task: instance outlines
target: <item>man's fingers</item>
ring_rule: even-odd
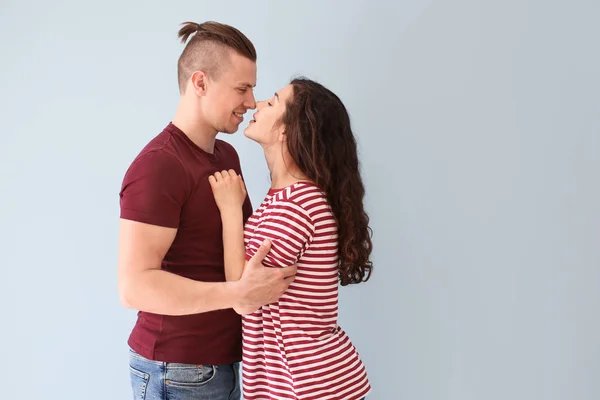
[[[257,265],[263,264],[262,263],[262,261],[266,256],[269,252],[271,247],[271,243],[269,240],[265,240],[261,245],[257,251],[253,256],[250,261],[251,261]]]
[[[297,271],[297,267],[296,265],[292,265],[292,266],[282,268],[283,273],[284,275],[284,279],[292,278],[296,275]]]

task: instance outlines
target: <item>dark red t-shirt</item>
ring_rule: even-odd
[[[216,140],[213,155],[196,146],[176,125],[170,124],[146,146],[135,159],[125,175],[120,194],[121,218],[150,224],[178,229],[176,236],[162,263],[162,269],[194,280],[211,282],[225,281],[221,218],[210,187],[208,176],[218,171],[233,169],[241,175],[239,158],[233,147],[224,141]],[[180,316],[164,316],[140,311],[128,342],[131,348],[146,358],[158,361],[192,364],[226,364],[241,361],[241,318],[232,308],[199,314]],[[248,196],[244,205],[244,223],[253,211]]]

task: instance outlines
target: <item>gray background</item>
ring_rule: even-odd
[[[359,143],[374,237],[375,276],[367,284],[341,289],[341,322],[365,360],[373,387],[371,399],[450,400],[534,399],[579,400],[600,398],[600,191],[598,184],[600,137],[600,6],[597,0],[545,1],[510,0],[487,2],[473,0],[372,2],[367,0],[282,2],[150,1],[2,1],[0,5],[0,189],[0,244],[3,268],[1,281],[0,378],[3,399],[130,399],[126,341],[136,313],[119,306],[116,283],[118,193],[124,172],[136,153],[172,119],[177,102],[176,60],[183,48],[175,36],[182,21],[216,20],[237,26],[253,40],[259,53],[257,97],[264,99],[298,73],[317,79],[339,94],[347,105]],[[260,147],[239,134],[226,139],[238,147],[253,203],[258,204],[270,183]]]

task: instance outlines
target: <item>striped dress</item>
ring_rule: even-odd
[[[367,395],[371,389],[364,366],[357,351],[346,334],[337,324],[338,310],[338,258],[337,225],[325,195],[313,183],[298,182],[283,189],[270,190],[260,206],[249,219],[245,226],[246,259],[250,259],[264,240],[268,238],[272,241],[271,251],[264,261],[266,266],[281,267],[297,263],[298,269],[296,278],[278,302],[264,306],[255,312],[243,317],[243,387],[245,400],[295,399],[302,400],[358,400]]]

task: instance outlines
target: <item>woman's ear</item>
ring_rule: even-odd
[[[278,139],[283,142],[287,141],[286,140],[286,131],[285,126],[282,121],[280,121],[277,127],[279,135],[278,134]]]

